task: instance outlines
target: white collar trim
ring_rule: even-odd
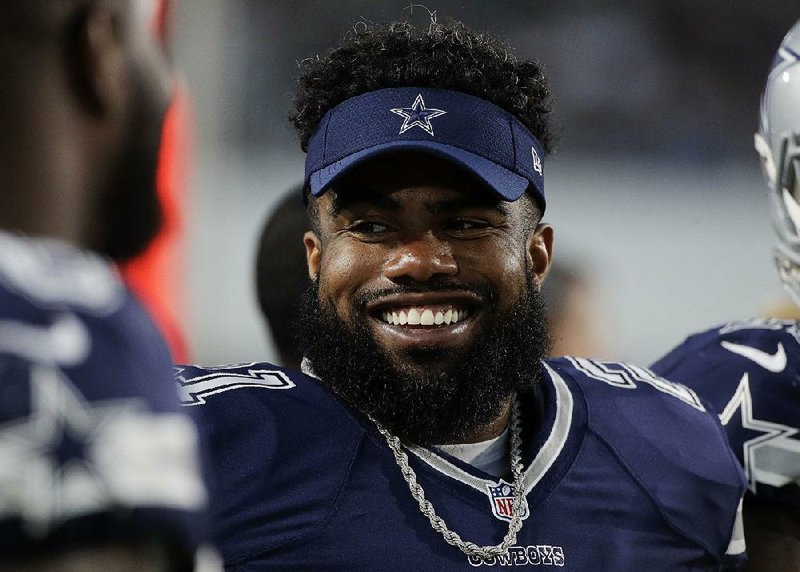
[[[556,404],[556,416],[547,439],[533,460],[524,473],[525,492],[526,496],[541,480],[559,456],[567,440],[572,423],[574,404],[573,396],[565,381],[547,364],[543,363],[555,390]],[[488,485],[495,485],[496,482],[477,477],[461,469],[430,450],[417,445],[407,444],[406,448],[431,467],[460,482],[484,494]]]

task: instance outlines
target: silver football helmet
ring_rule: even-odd
[[[780,276],[796,303],[800,305],[800,21],[797,21],[785,37],[776,55],[762,95],[759,130],[755,137],[755,147],[761,157],[763,172],[769,188],[773,222],[778,235],[778,242],[774,250],[774,259]]]

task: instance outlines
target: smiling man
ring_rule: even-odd
[[[307,154],[305,188],[312,228],[304,237],[310,279],[299,326],[304,347],[304,374],[262,363],[207,369],[186,366],[177,371],[185,402],[196,410],[209,457],[217,541],[229,569],[460,570],[483,566],[556,567],[572,570],[718,570],[739,567],[745,553],[737,512],[745,485],[718,422],[693,393],[632,365],[581,359],[542,360],[549,343],[539,291],[551,263],[554,230],[541,220],[545,208],[543,159],[550,146],[548,89],[538,63],[517,59],[507,45],[455,23],[432,23],[419,30],[407,23],[360,27],[326,56],[305,62],[293,119]]]
[[[336,181],[312,206],[312,221],[318,230],[305,236],[312,285],[305,299],[302,325],[306,359],[317,374],[344,400],[382,421],[385,426],[419,443],[456,443],[481,441],[497,436],[508,423],[510,393],[527,388],[549,341],[537,288],[548,268],[553,234],[549,225],[536,225],[539,209],[530,194],[521,195],[518,202],[504,201],[471,172],[443,157],[400,148],[397,152],[366,160]],[[395,89],[362,97],[397,97]],[[475,99],[468,96],[440,91],[440,97]]]

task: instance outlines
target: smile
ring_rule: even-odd
[[[383,296],[369,304],[365,309],[370,318],[374,334],[378,343],[395,350],[399,350],[426,347],[450,348],[456,350],[467,344],[478,334],[481,321],[483,301],[477,294],[465,290],[407,293]]]
[[[437,306],[431,307],[420,306],[408,308],[387,309],[380,313],[383,321],[390,325],[411,326],[422,326],[433,327],[454,324],[465,319],[469,316],[469,310],[453,306],[445,307]]]

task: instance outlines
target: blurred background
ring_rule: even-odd
[[[194,144],[187,201],[184,319],[193,362],[208,364],[275,359],[275,350],[260,317],[254,291],[254,257],[261,226],[284,192],[302,178],[304,157],[287,120],[297,73],[297,62],[324,52],[360,20],[380,22],[407,18],[424,25],[433,9],[439,19],[454,17],[477,29],[489,31],[515,45],[519,56],[538,58],[547,68],[554,94],[559,150],[545,162],[548,209],[546,220],[556,228],[556,263],[565,261],[581,270],[587,290],[591,326],[600,356],[647,364],[693,331],[730,319],[755,316],[782,299],[782,290],[771,264],[772,235],[765,191],[753,143],[761,85],[779,41],[800,15],[800,7],[784,0],[705,0],[558,0],[428,1],[424,7],[394,0],[183,0],[176,19],[175,56],[192,100]],[[298,236],[297,256],[305,256]]]

